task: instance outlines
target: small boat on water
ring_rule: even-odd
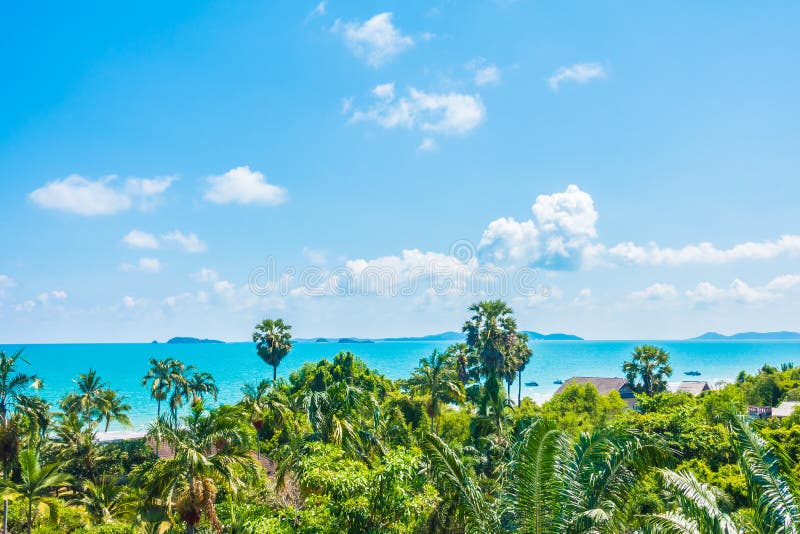
[[[558,379],[553,381],[553,384],[560,385],[562,385],[564,383],[563,380]]]
[[[529,381],[531,382],[525,382],[525,386],[528,387],[537,387],[538,385],[538,383],[534,381]]]
[[[693,371],[688,371],[684,373],[685,375],[690,376],[700,376],[701,374],[701,372],[695,370]]]

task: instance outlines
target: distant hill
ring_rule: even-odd
[[[210,339],[202,339],[191,337],[174,337],[170,339],[165,343],[172,344],[188,344],[211,343],[225,343],[222,341]]]
[[[464,341],[466,335],[460,332],[449,331],[441,333],[423,336],[413,337],[382,338],[380,341]]]
[[[725,335],[715,332],[707,332],[690,340],[800,340],[800,332],[780,331],[778,332],[743,332],[730,335]]]
[[[465,341],[465,334],[461,332],[450,331],[440,333],[422,336],[398,337],[392,337],[371,339],[359,338],[342,338],[338,339],[338,343],[358,343],[385,342],[424,341],[432,341],[461,342]],[[573,335],[560,333],[546,334],[530,331],[523,331],[532,340],[563,341],[568,340],[583,340],[583,338]],[[315,342],[319,343],[330,342],[337,342],[332,338],[300,338],[293,340],[297,342]]]
[[[561,333],[543,334],[533,331],[522,331],[532,340],[560,341],[580,341],[584,339],[580,337],[575,335]]]
[[[374,340],[370,339],[354,338],[339,338],[337,342],[342,344],[351,343],[374,343]]]

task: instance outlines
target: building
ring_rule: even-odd
[[[630,383],[626,379],[617,377],[612,378],[600,377],[573,377],[562,383],[555,394],[561,393],[568,386],[574,384],[592,384],[601,395],[606,395],[613,391],[617,391],[622,399],[631,407],[635,406],[636,401],[633,390]]]
[[[687,393],[694,396],[697,396],[706,391],[710,391],[711,389],[710,385],[705,381],[683,381],[677,386],[676,393]]]
[[[778,406],[772,409],[772,416],[775,417],[781,418],[790,416],[796,408],[800,407],[800,402],[796,401],[784,401]]]

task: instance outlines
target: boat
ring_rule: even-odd
[[[690,376],[700,376],[701,374],[701,372],[694,370],[692,371],[688,371],[684,373],[685,375]]]
[[[562,385],[564,383],[563,380],[557,379],[553,381],[553,384],[560,385]]]
[[[525,386],[528,387],[537,387],[538,385],[538,383],[534,381],[529,381],[531,382],[525,382]]]

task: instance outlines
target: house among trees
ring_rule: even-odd
[[[676,393],[687,393],[694,396],[697,396],[706,391],[710,391],[711,389],[710,385],[705,381],[681,381],[676,390]]]
[[[615,378],[597,377],[572,377],[563,383],[555,393],[560,393],[568,386],[574,384],[585,384],[589,383],[595,386],[599,394],[606,395],[613,391],[617,391],[622,399],[627,403],[629,407],[633,407],[636,402],[633,389],[630,383],[625,378],[613,377]]]
[[[796,408],[800,407],[800,402],[796,401],[784,401],[778,406],[772,409],[772,416],[780,418],[787,417],[791,416]]]

